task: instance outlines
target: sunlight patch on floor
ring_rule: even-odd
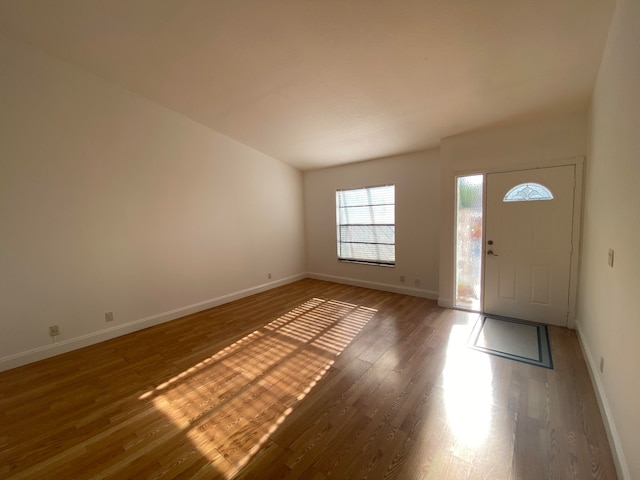
[[[266,325],[140,396],[141,400],[150,399],[158,410],[162,411],[190,440],[200,453],[230,478],[257,453],[297,405],[313,388],[331,367],[337,357],[376,313],[375,309],[335,300],[313,298]]]
[[[443,380],[445,404],[449,424],[453,433],[462,446],[475,447],[480,446],[487,438],[491,428],[493,395],[492,390],[492,371],[489,357],[479,355],[466,347],[471,327],[467,325],[454,325],[451,330],[448,343],[446,362],[443,372]]]

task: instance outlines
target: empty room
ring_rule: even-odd
[[[229,0],[0,0],[0,478],[13,479],[560,479],[640,479],[640,317],[632,301],[640,287],[640,215],[636,189],[640,184],[640,5],[637,0],[400,0],[257,1]]]

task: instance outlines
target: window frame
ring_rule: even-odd
[[[396,184],[383,184],[353,188],[336,189],[336,224],[337,258],[340,262],[364,264],[370,265],[390,267],[395,267],[396,261],[396,254],[395,250],[396,242],[395,233],[396,221],[395,217],[396,201]],[[377,203],[371,199],[368,203],[359,205],[345,205],[342,202],[344,192],[349,192],[366,191],[370,199],[369,191],[389,187],[393,188],[393,203]],[[363,223],[359,222],[351,223],[345,214],[348,209],[364,208],[369,207],[371,210],[368,215],[374,215],[373,211],[373,207],[387,207],[392,206],[392,223],[376,222],[374,218],[371,223]],[[344,229],[350,227],[373,227],[368,233],[377,238],[376,227],[391,227],[393,241],[392,243],[380,241],[375,242],[369,241],[358,241],[358,238],[350,238],[351,241],[345,241],[344,236]],[[380,253],[377,246],[373,249],[378,251],[375,258],[361,258],[355,255],[345,255],[345,250],[349,247],[341,248],[348,244],[361,244],[366,245],[391,247],[393,258],[390,260]],[[354,232],[358,229],[353,228]]]

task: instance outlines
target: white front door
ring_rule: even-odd
[[[575,180],[575,166],[562,166],[521,171],[488,174],[486,186],[486,227],[484,240],[485,262],[484,312],[543,323],[566,326],[568,321]]]

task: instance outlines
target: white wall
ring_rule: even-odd
[[[589,154],[587,159],[583,232],[583,245],[578,314],[578,329],[609,424],[612,443],[618,454],[621,479],[640,479],[640,345],[640,310],[638,306],[640,287],[640,203],[638,195],[640,183],[640,3],[636,0],[618,0],[593,97],[590,118]],[[610,268],[607,262],[609,247],[615,250],[614,268]],[[599,372],[600,357],[605,358],[604,373]]]
[[[302,175],[299,171],[119,87],[33,49],[2,38],[0,45],[0,320],[0,369],[8,368],[206,308],[234,296],[240,296],[304,274],[305,267]],[[58,323],[61,333],[53,347],[47,326]],[[114,312],[114,323],[104,322],[107,310]]]
[[[437,298],[438,275],[439,207],[440,169],[438,151],[433,150],[324,169],[304,172],[307,270],[313,277],[354,284],[430,298]],[[396,185],[396,267],[385,267],[341,262],[337,260],[335,190],[392,183]],[[405,283],[400,282],[400,275],[405,275]],[[416,286],[415,279],[420,279],[420,285]]]
[[[439,296],[439,304],[446,307],[453,307],[454,257],[455,181],[456,174],[486,173],[492,171],[529,168],[558,163],[578,163],[586,151],[587,116],[587,112],[515,123],[462,134],[443,139],[441,145],[442,173],[441,219]]]

